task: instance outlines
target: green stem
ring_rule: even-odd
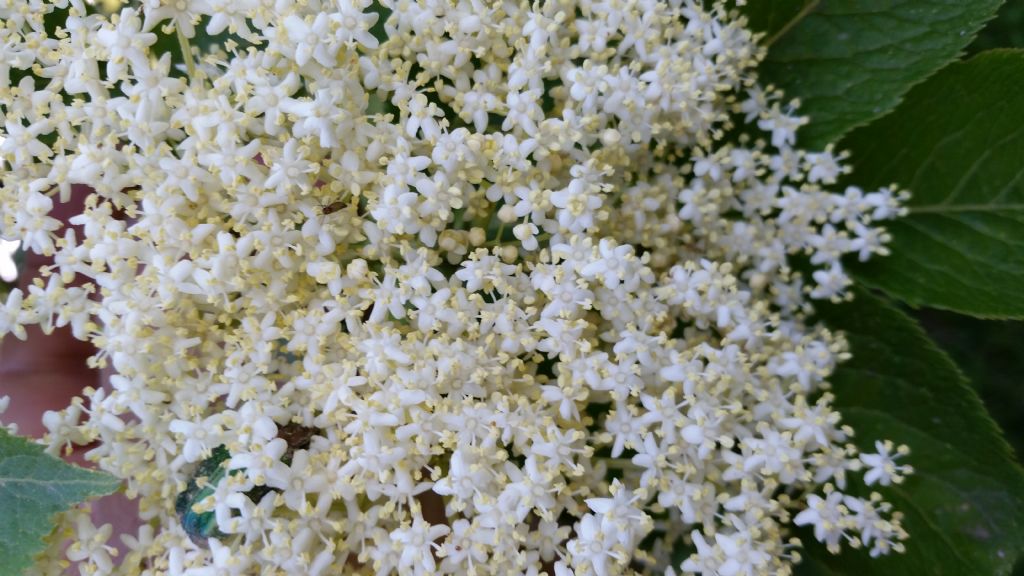
[[[461,230],[463,225],[466,209],[464,208],[455,211],[452,226],[454,229]]]
[[[190,79],[195,79],[196,75],[196,67],[193,58],[190,43],[187,37],[185,36],[180,27],[176,27],[177,38],[180,46]]]
[[[769,47],[793,28],[797,24],[812,12],[820,4],[820,0],[813,0],[807,4],[790,20],[780,29],[774,34],[764,41],[764,46]]]
[[[500,246],[504,244],[500,239],[497,239],[488,241],[481,245],[481,247],[489,248],[490,247]],[[543,245],[550,238],[551,234],[547,233],[543,233],[536,236],[539,244]]]
[[[1008,203],[1006,204],[939,204],[912,206],[908,207],[910,214],[937,213],[937,214],[963,212],[1000,212],[1019,211],[1024,210],[1024,204],[1016,203]]]
[[[594,457],[595,459],[603,461],[604,464],[610,468],[613,468],[621,470],[639,470],[638,466],[634,465],[631,461],[620,458],[602,457]]]

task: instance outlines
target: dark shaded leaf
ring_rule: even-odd
[[[853,154],[854,180],[868,188],[895,183],[911,191],[910,216],[888,225],[893,235],[892,255],[853,269],[863,279],[912,305],[942,308],[983,317],[1024,318],[1024,181],[1024,51],[1001,50],[984,53],[968,61],[954,64],[910,92],[895,113],[851,134],[843,143]]]
[[[985,22],[994,15],[1003,0],[824,0],[772,45],[761,71],[763,83],[772,83],[784,89],[788,97],[798,97],[804,102],[800,112],[810,116],[811,122],[801,129],[799,143],[806,148],[820,148],[835,141],[852,128],[863,125],[893,109],[909,89],[958,56]],[[752,0],[751,4],[766,3],[770,5],[790,6],[793,0]]]
[[[792,26],[798,24],[804,15],[817,4],[819,0],[783,0],[763,1],[754,0],[741,7],[741,12],[749,18],[749,26],[752,30],[765,33],[764,42],[768,44],[772,43]]]
[[[1013,461],[1011,451],[974,392],[949,358],[927,338],[915,322],[890,304],[861,290],[853,303],[822,309],[821,317],[828,326],[846,331],[854,358],[841,366],[833,378],[836,406],[857,433],[856,441],[863,450],[874,451],[873,441],[887,438],[912,447],[908,460],[917,471],[902,484],[879,489],[904,515],[904,526],[910,535],[905,554],[872,559],[863,551],[848,550],[836,557],[811,544],[806,553],[814,560],[801,570],[802,574],[959,576],[1009,574],[1024,542],[1024,473]]]

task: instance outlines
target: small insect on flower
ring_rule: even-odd
[[[329,215],[339,211],[340,210],[345,207],[344,201],[339,200],[331,203],[325,206],[322,206],[321,210],[323,215]]]
[[[198,512],[194,510],[194,506],[213,494],[216,487],[223,479],[226,473],[225,463],[230,457],[230,453],[223,444],[214,449],[211,456],[199,463],[185,490],[178,494],[175,504],[175,509],[185,531],[191,540],[198,545],[205,547],[207,538],[218,538],[224,535],[217,529],[214,512]]]
[[[294,453],[297,450],[309,448],[313,436],[322,432],[318,429],[304,426],[290,422],[290,423],[280,426],[278,430],[278,437],[284,439],[288,446],[287,450],[281,459],[285,464],[290,464]]]
[[[320,213],[318,220],[322,227],[326,217],[339,212],[347,207],[347,203],[343,200],[335,200],[327,204],[319,203]]]
[[[212,510],[206,511],[198,511],[194,508],[215,492],[216,488],[229,473],[225,464],[230,458],[230,453],[224,445],[219,445],[212,452],[211,456],[200,462],[189,481],[185,490],[178,494],[175,504],[175,509],[183,528],[194,543],[205,548],[209,538],[220,538],[225,535],[218,530],[215,514]],[[278,427],[278,436],[286,441],[288,448],[280,460],[286,464],[290,464],[295,451],[308,448],[313,436],[320,432],[318,429],[306,427],[292,423]],[[272,489],[265,486],[257,486],[245,493],[251,501],[258,503]],[[243,468],[230,471],[231,475],[243,472]]]

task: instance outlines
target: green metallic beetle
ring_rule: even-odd
[[[213,449],[211,456],[200,462],[189,481],[185,490],[178,494],[175,503],[175,509],[183,528],[193,542],[200,546],[206,547],[208,538],[220,538],[225,535],[218,529],[214,511],[198,512],[194,510],[194,506],[213,494],[216,488],[229,473],[226,466],[231,455],[224,445],[220,445]],[[290,423],[279,428],[278,437],[285,439],[288,445],[287,450],[280,460],[289,465],[295,450],[308,448],[312,438],[319,430]],[[253,502],[258,502],[272,489],[265,486],[258,486],[245,493]],[[230,470],[231,475],[241,473],[243,469]]]
[[[192,509],[194,505],[212,494],[219,483],[223,479],[227,472],[225,464],[231,455],[223,444],[214,449],[212,455],[200,463],[185,489],[176,498],[175,509],[184,529],[192,541],[198,545],[206,546],[206,538],[218,538],[224,535],[217,529],[216,519],[213,512],[197,513]],[[206,482],[200,482],[204,477]]]

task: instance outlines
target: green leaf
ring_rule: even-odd
[[[1004,4],[993,21],[982,30],[974,42],[968,47],[967,52],[972,55],[985,50],[997,48],[1024,47],[1024,3],[1019,0],[1013,0]]]
[[[822,0],[772,45],[761,68],[761,81],[783,88],[788,97],[799,97],[802,101],[801,113],[810,116],[811,122],[801,129],[798,141],[802,147],[819,148],[837,140],[850,129],[867,123],[893,109],[909,89],[958,56],[984,23],[994,15],[1003,0]],[[793,0],[750,0],[751,7],[760,3],[790,6]]]
[[[1024,396],[1021,392],[1020,374],[1024,374],[1024,355],[1020,354],[1021,342],[1024,342],[1024,321],[980,319],[961,314],[928,308],[916,310],[913,315],[937,345],[945,351],[970,381],[994,419],[999,425],[1017,455],[1024,455],[1024,420],[1020,416],[1024,411]],[[1021,576],[1024,576],[1024,563],[1021,564]]]
[[[828,326],[847,332],[853,358],[841,366],[832,379],[837,409],[854,429],[859,447],[874,452],[874,440],[887,439],[910,445],[912,452],[905,460],[914,466],[916,471],[901,484],[878,489],[904,515],[903,525],[909,534],[906,553],[871,559],[865,552],[849,550],[835,557],[816,546],[809,546],[807,552],[814,561],[800,571],[804,574],[960,576],[1009,574],[1024,544],[1024,472],[1014,463],[1011,451],[978,398],[951,360],[929,340],[917,324],[898,309],[865,291],[858,291],[854,303],[824,308],[820,315]]]
[[[754,31],[766,33],[763,43],[770,45],[788,30],[791,26],[796,24],[812,9],[818,4],[819,0],[754,0],[741,7],[741,12],[748,17],[748,27]]]
[[[5,429],[0,429],[0,516],[4,517],[0,525],[0,576],[18,576],[31,565],[33,556],[43,549],[42,538],[53,529],[53,515],[89,498],[114,492],[118,485],[117,479],[107,474],[76,467],[44,453],[43,447],[20,437],[8,434]]]
[[[915,306],[936,307],[984,317],[1024,318],[1024,169],[1024,50],[1001,50],[984,53],[966,62],[955,63],[912,91],[895,113],[851,134],[843,145],[852,151],[853,179],[866,188],[896,183],[911,191],[910,216],[888,226],[893,236],[892,255],[853,269],[863,280]]]

